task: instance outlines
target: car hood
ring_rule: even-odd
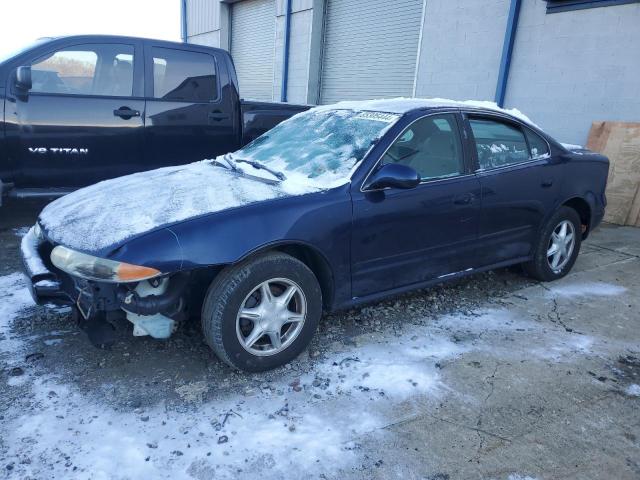
[[[257,202],[318,191],[320,189],[286,181],[274,185],[239,175],[223,168],[214,166],[208,160],[182,166],[170,167],[139,173],[101,182],[74,192],[51,203],[41,213],[39,222],[47,237],[54,242],[86,253],[96,253],[119,245],[125,241],[160,227],[210,213],[217,212]]]

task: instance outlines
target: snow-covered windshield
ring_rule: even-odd
[[[284,173],[289,180],[325,187],[335,186],[348,181],[354,168],[363,158],[373,143],[377,140],[400,118],[399,114],[364,111],[322,109],[303,112],[285,121],[233,154],[233,159],[243,159],[260,162],[270,168]]]

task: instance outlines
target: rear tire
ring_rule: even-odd
[[[556,211],[549,220],[542,231],[534,248],[533,259],[523,265],[525,272],[530,276],[541,281],[551,281],[559,279],[567,275],[572,268],[577,258],[581,245],[581,221],[577,212],[572,208],[564,206]]]
[[[304,263],[288,255],[277,252],[270,252],[225,269],[211,283],[204,300],[201,320],[204,337],[209,345],[220,359],[232,367],[251,372],[258,372],[276,368],[294,359],[307,347],[317,328],[322,313],[322,293],[315,275]]]

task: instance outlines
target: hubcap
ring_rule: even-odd
[[[575,229],[573,223],[567,220],[562,220],[553,231],[550,239],[547,251],[547,260],[552,272],[557,273],[561,271],[570,259],[575,245]]]
[[[275,278],[263,282],[253,289],[242,303],[236,319],[236,330],[238,339],[245,350],[254,355],[263,356],[274,355],[286,349],[296,339],[303,327],[307,311],[307,303],[302,289],[293,281],[283,278]]]

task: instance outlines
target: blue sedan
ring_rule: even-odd
[[[133,324],[133,334],[167,339],[188,317],[200,317],[205,339],[218,356],[231,367],[260,372],[289,362],[304,350],[314,334],[323,311],[341,309],[496,267],[522,263],[527,274],[544,282],[561,278],[571,270],[583,241],[604,216],[608,158],[585,150],[568,150],[520,114],[483,103],[412,99],[344,103],[316,108],[290,118],[240,150],[215,159],[126,176],[81,189],[48,205],[22,242],[22,255],[34,298],[41,304],[69,304],[94,343],[103,346],[112,339],[112,321],[121,316]]]

